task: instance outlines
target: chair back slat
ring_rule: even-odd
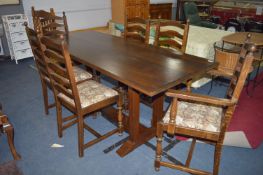
[[[26,28],[26,32],[32,49],[32,51],[34,55],[36,66],[40,76],[41,81],[45,81],[45,82],[49,83],[50,77],[48,71],[48,69],[46,59],[43,53],[45,49],[46,48],[42,45],[38,35],[35,31],[27,26],[27,24],[25,24]]]
[[[124,38],[126,39],[130,39],[138,41],[143,43],[148,44],[149,42],[150,26],[149,21],[141,18],[136,17],[134,18],[128,18],[127,16],[125,21],[124,28]]]
[[[54,30],[54,27],[56,29],[57,28],[64,27],[64,25],[59,23],[53,22],[52,22],[48,24],[47,25],[42,27],[43,30],[50,31]]]
[[[227,93],[227,98],[233,98],[238,99],[240,95],[246,80],[247,76],[251,71],[252,64],[254,59],[254,53],[256,50],[256,46],[251,43],[250,42],[251,35],[249,33],[245,42],[242,47],[239,57],[238,63],[237,63],[235,71],[230,83]]]
[[[54,64],[53,62],[49,62],[49,65],[48,65],[51,69],[55,71],[56,73],[57,74],[63,78],[68,79],[69,79],[68,74],[65,68],[61,66],[59,66],[61,65],[56,63]]]
[[[67,19],[65,13],[64,11],[62,17],[58,16],[56,16],[53,8],[50,9],[50,12],[49,12],[42,10],[35,10],[33,6],[32,9],[32,14],[34,26],[34,29],[41,35],[51,35],[51,32],[54,31],[60,31],[59,33],[57,32],[52,33],[52,37],[57,37],[61,34],[63,34],[67,37],[69,32],[68,29]]]
[[[170,48],[176,48],[174,49],[178,48],[180,51],[182,48],[181,42],[180,44],[178,41],[172,40],[162,40],[160,41],[159,42],[159,46],[162,46]]]
[[[62,55],[52,50],[48,49],[47,49],[45,53],[51,60],[57,60],[55,61],[63,64],[65,63],[65,61]],[[51,44],[50,47],[51,48],[55,49],[54,46],[53,48]]]
[[[47,58],[48,62],[48,66],[51,79],[51,82],[54,88],[54,92],[56,97],[63,103],[66,104],[70,104],[69,100],[70,101],[74,102],[73,107],[71,104],[71,107],[77,110],[80,110],[81,108],[79,96],[77,88],[71,60],[70,55],[68,51],[68,48],[65,41],[60,39],[52,38],[45,36],[41,38],[41,42],[46,46],[46,49],[44,53]],[[61,97],[64,96],[68,97],[68,99],[64,98]]]
[[[54,82],[54,86],[57,91],[58,89],[58,93],[59,92],[65,96],[67,96],[69,98],[73,100],[74,98],[74,97],[71,91],[67,89],[63,86],[61,84],[55,83]]]
[[[65,88],[66,89],[70,88],[70,84],[68,80],[68,79],[65,78],[56,73],[57,71],[52,69],[52,71],[55,71],[50,73],[51,78],[55,80],[55,84],[59,84]]]
[[[183,39],[183,35],[176,31],[171,30],[167,30],[167,31],[160,32],[159,35],[160,37],[164,37],[171,38],[176,37],[182,40]]]
[[[185,53],[188,36],[189,27],[189,23],[183,24],[181,22],[177,21],[166,21],[164,22],[158,22],[156,29],[156,31],[154,45],[158,47],[163,47],[172,48],[180,51],[184,53]]]

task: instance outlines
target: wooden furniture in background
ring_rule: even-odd
[[[155,38],[154,45],[159,47],[159,46],[171,49],[175,49],[180,52],[185,53],[187,42],[189,29],[189,25],[188,21],[187,24],[182,24],[181,22],[177,21],[167,21],[161,22],[161,21],[157,23],[156,32]]]
[[[258,13],[257,10],[257,6],[258,8],[262,7],[263,3],[262,1],[252,1],[254,0],[248,1],[229,0],[227,1],[220,0],[216,3],[215,3],[212,9],[212,15],[215,16],[219,16],[220,18],[220,23],[223,25],[231,18],[243,17],[241,18],[248,17],[253,18],[253,20],[258,21],[263,21],[263,15],[262,11],[258,10]]]
[[[71,119],[77,118],[72,122],[76,122],[78,125],[78,149],[80,157],[84,156],[84,149],[85,149],[112,135],[117,132],[121,134],[123,129],[122,120],[122,95],[116,91],[101,84],[93,80],[86,81],[78,85],[74,77],[73,67],[71,59],[66,42],[65,41],[59,42],[57,40],[53,40],[48,37],[42,37],[41,41],[46,47],[44,54],[48,60],[54,59],[57,61],[48,61],[48,69],[50,76],[52,85],[54,90],[54,94],[56,99],[56,103],[58,124],[58,130],[60,138],[63,130],[62,105],[73,113]],[[118,124],[118,128],[112,130],[102,135],[96,131],[91,127],[84,122],[84,117],[90,114],[115,103],[117,103],[118,114],[117,117]],[[84,137],[84,129],[88,130],[92,134],[97,138],[92,140],[85,144]]]
[[[150,24],[149,21],[141,18],[136,18],[136,17],[134,18],[128,18],[125,20],[124,29],[124,38],[126,39],[130,39],[134,40],[147,44],[149,43],[150,28]]]
[[[209,71],[208,74],[212,76],[212,80],[210,89],[208,93],[208,94],[211,92],[213,84],[214,79],[217,77],[222,77],[226,78],[231,79],[234,73],[236,66],[236,65],[238,62],[239,57],[239,53],[229,50],[226,50],[221,47],[216,46],[216,42],[214,46],[215,50],[215,57],[214,61],[218,63],[218,67]]]
[[[124,117],[123,121],[124,127],[129,133],[129,139],[116,152],[122,157],[128,154],[136,148],[155,136],[157,121],[161,120],[163,113],[164,92],[168,89],[180,84],[181,82],[203,74],[216,66],[216,65],[198,57],[187,55],[177,55],[166,49],[151,46],[134,42],[117,37],[92,31],[84,31],[80,32],[74,32],[69,34],[69,50],[72,57],[76,61],[89,66],[115,80],[128,86],[129,110],[129,117]],[[142,93],[153,98],[152,127],[147,127],[139,123],[140,115],[140,94]],[[115,110],[109,108],[103,112],[112,115],[114,119],[116,114]]]
[[[56,106],[54,105],[56,104],[49,104],[48,95],[48,87],[51,91],[52,90],[49,73],[48,74],[47,67],[47,61],[44,55],[45,48],[41,43],[39,38],[39,34],[32,29],[30,29],[25,23],[26,27],[26,31],[35,59],[36,66],[40,77],[42,87],[42,91],[44,103],[45,114],[48,115],[49,113],[49,109]],[[92,78],[92,75],[86,71],[76,66],[73,67],[73,68],[76,81],[79,83],[88,80]],[[62,128],[67,128],[68,125]]]
[[[11,152],[14,159],[17,160],[21,159],[21,157],[17,152],[14,145],[14,130],[13,126],[9,121],[7,116],[3,114],[2,110],[2,106],[0,102],[0,131],[1,133],[5,133],[7,136],[9,147]]]
[[[157,130],[157,146],[155,164],[155,169],[159,172],[160,166],[164,166],[187,172],[193,174],[210,174],[217,175],[219,170],[220,161],[223,141],[234,111],[248,74],[250,71],[254,57],[252,53],[256,51],[256,47],[247,41],[241,51],[239,60],[235,70],[234,76],[232,77],[227,94],[226,99],[212,97],[204,95],[200,95],[187,92],[171,90],[165,94],[173,99],[172,103],[168,111],[165,115],[162,121],[158,123]],[[164,161],[161,161],[162,151],[162,141],[164,132],[166,132],[170,135],[177,135],[192,138],[192,142],[185,165],[180,165]],[[200,140],[215,145],[214,160],[214,167],[212,173],[197,169],[191,168],[190,167],[192,156],[196,142],[196,140]]]
[[[42,10],[35,10],[34,6],[33,8],[32,6],[32,17],[35,31],[37,31],[41,36],[45,35],[46,36],[50,36],[57,37],[61,35],[62,34],[66,36],[67,37],[69,32],[68,29],[67,19],[64,11],[62,17],[56,15],[53,8],[50,8],[50,12],[49,12]]]
[[[171,20],[172,18],[172,3],[160,3],[155,4],[150,4],[150,18],[153,19],[164,19]]]
[[[225,36],[222,38],[223,42],[227,42],[227,43],[239,45],[243,45],[244,41],[245,41],[246,37],[249,33],[250,32],[238,32]],[[250,40],[251,40],[252,44],[253,43],[258,47],[259,47],[263,46],[263,34],[261,33],[257,33],[253,32]]]
[[[211,9],[213,5],[214,4],[219,0],[177,0],[177,5],[176,16],[176,20],[184,20],[184,12],[183,7],[185,2],[193,2],[197,4],[197,7],[199,11],[199,16],[206,19],[206,18],[210,17]]]
[[[256,86],[260,81],[257,80],[261,64],[263,60],[263,34],[261,33],[257,33],[253,32],[252,34],[251,32],[251,37],[250,41],[258,47],[258,51],[256,55],[254,60],[255,62],[254,66],[256,69],[256,74],[253,80],[253,88],[252,90],[253,92]],[[243,43],[246,37],[249,33],[250,32],[237,32],[223,37],[222,39],[223,41],[223,46],[224,44],[225,43],[230,43],[230,44],[242,46]],[[250,76],[250,74],[248,78],[247,92],[249,95],[249,91],[248,89],[250,81],[249,82]]]
[[[32,59],[33,54],[31,50],[30,46],[25,30],[24,23],[28,21],[27,17],[23,14],[15,14],[13,15],[3,15],[2,18],[6,36],[9,50],[10,52],[11,59],[16,61],[16,65],[18,62],[18,60],[31,57]]]
[[[129,18],[140,17],[138,18],[148,19],[149,17],[149,0],[111,0],[112,8],[112,21],[119,24],[124,24],[126,16]]]

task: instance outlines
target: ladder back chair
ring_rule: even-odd
[[[47,36],[58,37],[62,34],[66,36],[67,39],[69,31],[68,28],[67,20],[64,10],[63,12],[63,16],[61,17],[56,15],[53,8],[50,8],[50,12],[49,12],[42,10],[35,10],[34,6],[33,8],[32,6],[32,15],[34,27],[35,31],[38,31],[42,37],[43,35]]]
[[[172,102],[162,121],[158,123],[157,130],[157,146],[155,164],[155,169],[158,171],[162,165],[163,166],[180,170],[193,174],[212,174],[216,175],[218,174],[223,141],[224,141],[225,133],[228,127],[245,82],[247,76],[250,71],[254,57],[253,55],[256,49],[256,46],[248,42],[247,39],[240,53],[238,61],[227,92],[226,98],[218,98],[205,95],[200,95],[183,91],[169,90],[166,95],[173,98]],[[186,162],[184,165],[180,165],[167,162],[161,160],[162,150],[162,140],[164,131],[165,132],[170,135],[178,135],[193,139],[191,144]],[[190,164],[196,141],[199,140],[215,145],[213,171],[212,173],[202,170],[191,168]]]
[[[58,125],[58,133],[61,138],[62,134],[62,130],[64,129],[62,125],[63,118],[62,117],[62,105],[74,114],[68,119],[73,119],[72,123],[77,123],[78,127],[78,145],[79,155],[81,158],[84,154],[84,149],[89,147],[110,136],[117,132],[121,134],[123,129],[122,120],[122,94],[93,80],[82,82],[84,83],[77,84],[75,79],[70,55],[68,49],[68,47],[65,41],[59,42],[55,40],[48,37],[42,37],[41,42],[46,46],[45,55],[48,60],[51,58],[55,58],[56,62],[48,61],[49,74],[51,78],[51,82],[53,86],[56,100],[57,115]],[[93,129],[84,122],[84,117],[88,114],[90,114],[116,103],[117,103],[118,113],[117,119],[118,121],[118,127],[102,135]],[[84,129],[88,130],[91,133],[97,138],[84,144]],[[61,66],[62,63],[66,66]]]
[[[27,23],[25,23],[25,27],[26,31],[34,56],[37,69],[40,77],[42,88],[42,92],[43,96],[45,113],[49,115],[49,109],[56,106],[54,105],[56,104],[49,104],[48,95],[48,87],[51,91],[52,89],[49,74],[47,68],[46,57],[44,56],[45,46],[41,43],[39,34],[35,31],[33,29],[29,28]],[[77,82],[80,83],[91,79],[92,75],[83,69],[77,66],[73,67],[75,77]]]
[[[155,40],[154,45],[159,47],[163,47],[178,51],[184,53],[185,53],[187,43],[189,28],[189,22],[185,23],[187,24],[182,24],[181,22],[177,21],[165,21],[161,22],[158,22],[156,28]]]
[[[130,18],[126,17],[126,18],[124,26],[124,38],[126,39],[130,39],[141,42],[142,43],[149,44],[150,27],[150,23],[149,20],[143,19],[138,17]]]
[[[188,37],[189,28],[189,24],[188,20],[186,24],[182,24],[181,22],[177,21],[159,21],[156,27],[156,31],[154,45],[158,47],[162,47],[170,49],[176,53],[177,54],[184,54],[186,50],[186,48]],[[191,91],[191,86],[192,80],[187,80],[189,81],[185,82],[188,91]]]

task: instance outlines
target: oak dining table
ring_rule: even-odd
[[[122,157],[126,156],[129,153],[155,136],[157,123],[162,119],[164,112],[163,106],[164,104],[164,96],[166,91],[185,81],[204,74],[209,70],[217,66],[215,62],[210,62],[205,59],[185,54],[176,54],[173,52],[166,49],[148,45],[141,44],[133,41],[128,41],[122,38],[93,31],[80,31],[76,32],[70,32],[68,39],[68,47],[73,60],[78,62],[91,68],[110,78],[115,80],[128,87],[128,105],[129,112],[128,116],[124,117],[124,128],[129,132],[129,137],[127,141],[123,143],[121,147],[117,150],[117,154]],[[141,93],[152,98],[152,114],[151,127],[147,127],[140,123],[140,99]],[[103,111],[109,115],[115,115],[116,113],[113,108],[109,108]]]

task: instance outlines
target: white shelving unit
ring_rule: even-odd
[[[33,54],[31,48],[25,29],[24,23],[28,21],[27,17],[23,14],[15,14],[13,15],[6,15],[2,16],[3,23],[8,43],[11,59],[16,61],[16,65],[18,62],[18,60],[26,58],[33,57]]]

